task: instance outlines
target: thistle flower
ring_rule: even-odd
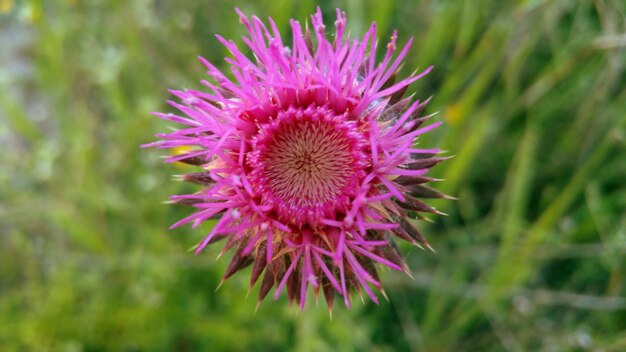
[[[418,246],[431,247],[408,219],[409,214],[440,213],[418,198],[446,197],[424,184],[435,180],[424,175],[430,168],[446,158],[438,157],[439,149],[420,149],[413,146],[418,136],[437,127],[440,123],[422,126],[430,116],[420,117],[427,103],[402,97],[409,86],[429,72],[430,68],[396,82],[397,72],[410,47],[410,40],[396,56],[397,32],[393,33],[381,62],[376,62],[377,40],[376,25],[372,24],[362,39],[351,39],[345,33],[346,15],[338,9],[332,43],[327,38],[320,8],[311,17],[313,33],[293,19],[290,23],[294,38],[289,45],[284,43],[273,20],[269,18],[269,27],[256,17],[249,18],[237,9],[240,20],[250,34],[242,40],[248,48],[240,50],[234,42],[216,36],[233,56],[226,59],[232,74],[230,78],[205,59],[199,57],[212,81],[202,81],[209,91],[170,91],[183,102],[168,102],[183,114],[154,113],[160,118],[183,125],[181,129],[157,136],[162,140],[146,145],[162,148],[193,147],[188,152],[167,159],[199,166],[201,171],[180,176],[184,180],[204,186],[198,193],[171,196],[172,202],[196,207],[195,213],[174,224],[173,228],[189,223],[195,227],[210,219],[219,219],[211,231],[196,247],[196,255],[211,243],[226,240],[221,254],[236,248],[223,280],[252,264],[250,287],[254,286],[264,273],[259,290],[259,302],[275,287],[275,299],[286,289],[290,302],[296,301],[304,308],[307,290],[312,286],[316,295],[322,290],[330,310],[337,292],[350,307],[350,291],[363,292],[377,303],[373,287],[383,292],[376,265],[409,272],[394,241],[395,236]],[[254,58],[243,55],[249,50]]]

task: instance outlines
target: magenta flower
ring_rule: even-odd
[[[395,83],[396,74],[409,49],[411,41],[395,56],[397,33],[393,33],[382,62],[376,63],[377,37],[374,23],[362,39],[351,39],[345,33],[346,15],[338,9],[332,43],[327,38],[320,8],[311,18],[314,34],[304,31],[297,21],[290,21],[294,39],[288,45],[284,43],[273,20],[269,18],[269,28],[256,17],[249,18],[237,11],[250,36],[242,39],[248,48],[241,50],[232,41],[216,36],[233,56],[226,59],[232,74],[230,79],[207,60],[200,58],[213,82],[202,81],[209,91],[172,91],[183,103],[170,102],[182,115],[155,113],[157,117],[183,125],[182,129],[157,136],[162,140],[146,145],[162,148],[191,147],[191,151],[168,158],[169,162],[180,161],[202,167],[200,172],[183,175],[181,179],[203,185],[199,193],[171,196],[172,202],[194,206],[195,213],[174,224],[172,228],[189,223],[195,227],[208,219],[219,219],[212,230],[197,246],[196,253],[218,240],[226,239],[222,253],[237,247],[223,279],[252,264],[251,288],[264,273],[259,289],[259,302],[275,287],[275,299],[286,288],[288,298],[304,307],[307,290],[311,285],[317,297],[321,288],[330,309],[336,291],[349,307],[350,291],[365,292],[374,302],[378,302],[373,287],[383,292],[375,263],[396,270],[409,271],[392,237],[397,237],[419,246],[431,247],[407,218],[420,212],[439,213],[419,199],[446,196],[423,184],[435,180],[425,176],[427,170],[446,158],[436,157],[440,149],[419,149],[413,146],[418,136],[437,127],[440,123],[422,126],[429,116],[420,117],[426,103],[402,97],[408,86],[429,72],[431,68]],[[249,49],[252,57],[244,55]]]

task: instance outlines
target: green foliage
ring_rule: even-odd
[[[617,351],[626,349],[626,216],[626,155],[624,145],[626,121],[626,8],[621,0],[449,1],[320,1],[327,19],[338,5],[348,11],[350,31],[356,37],[375,19],[384,39],[397,27],[402,41],[413,35],[417,39],[404,70],[435,64],[435,71],[414,87],[419,97],[435,96],[430,109],[446,125],[420,141],[423,146],[441,145],[456,157],[436,168],[433,175],[447,180],[437,187],[460,198],[434,204],[451,215],[419,224],[429,236],[438,254],[406,248],[414,279],[387,271],[382,276],[390,302],[358,304],[349,311],[337,304],[331,321],[325,308],[310,304],[303,313],[281,300],[264,302],[256,312],[255,288],[249,295],[246,274],[235,276],[215,292],[227,261],[216,261],[217,248],[195,257],[188,250],[209,228],[165,230],[189,210],[162,204],[168,195],[182,192],[190,187],[170,180],[170,175],[185,172],[179,165],[162,165],[157,151],[138,148],[168,126],[149,115],[149,111],[166,111],[167,88],[199,88],[204,71],[195,58],[198,54],[220,64],[226,53],[212,36],[216,33],[235,39],[244,33],[229,1],[0,1],[0,220],[0,350],[303,350],[453,351],[464,350],[576,350]],[[285,34],[290,16],[304,21],[317,5],[312,1],[243,1],[236,6],[262,17],[273,16]]]

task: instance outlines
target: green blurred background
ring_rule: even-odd
[[[196,54],[224,66],[225,50],[218,45],[214,33],[237,39],[244,33],[229,1],[79,1],[0,1],[0,351],[312,350],[433,351],[626,351],[626,149],[626,5],[622,0],[434,1],[300,1],[272,0],[236,2],[247,13],[274,17],[286,37],[291,16],[303,22],[319,3],[331,27],[336,6],[347,10],[351,35],[361,35],[372,20],[378,23],[383,43],[395,27],[403,44],[411,35],[417,39],[403,70],[435,64],[435,71],[412,88],[420,98],[435,95],[429,109],[446,125],[423,139],[423,145],[440,146],[456,156],[431,172],[447,181],[435,185],[460,200],[434,203],[451,215],[418,224],[429,237],[438,254],[404,247],[414,278],[386,270],[382,276],[390,302],[357,304],[349,311],[337,303],[331,321],[322,299],[318,308],[313,297],[304,311],[288,306],[285,298],[265,301],[255,314],[256,290],[247,297],[247,270],[216,290],[228,258],[216,262],[217,247],[195,257],[189,250],[209,228],[166,230],[191,209],[161,204],[171,194],[193,191],[194,187],[171,181],[171,175],[192,171],[179,165],[163,164],[159,150],[141,150],[138,145],[154,140],[153,133],[166,130],[169,125],[149,115],[150,111],[174,111],[165,104],[168,88],[200,88],[199,80],[206,78]]]

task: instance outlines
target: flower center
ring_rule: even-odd
[[[345,121],[327,109],[310,107],[306,109],[289,109],[278,114],[277,118],[261,127],[261,132],[253,142],[253,151],[251,159],[253,166],[252,177],[257,178],[264,204],[272,204],[280,220],[299,227],[305,224],[313,226],[317,225],[320,217],[334,217],[334,213],[346,209],[357,189],[363,173],[364,160],[360,136],[356,131],[354,123]]]
[[[276,138],[269,142],[267,150],[260,158],[266,165],[264,172],[269,182],[270,189],[274,195],[284,200],[292,201],[302,207],[307,207],[326,202],[339,194],[353,172],[349,166],[355,162],[351,152],[351,145],[340,130],[335,129],[331,123],[315,123],[308,120],[294,124],[286,125],[277,133]]]

